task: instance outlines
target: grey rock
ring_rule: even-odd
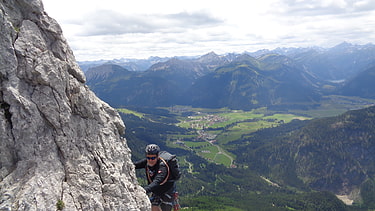
[[[150,203],[142,187],[138,184],[131,158],[131,152],[122,136],[126,127],[117,112],[107,104],[96,97],[85,84],[84,74],[79,68],[57,22],[47,15],[40,0],[0,0],[0,150],[0,210],[57,210],[56,203],[61,199],[65,205],[64,210],[150,210]]]

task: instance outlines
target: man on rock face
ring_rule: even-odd
[[[160,159],[159,155],[160,149],[158,145],[154,144],[151,144],[146,146],[145,150],[146,158],[143,159],[134,163],[136,169],[146,168],[146,176],[148,181],[148,185],[144,187],[147,193],[152,193],[150,198],[152,205],[152,211],[168,211],[172,210],[172,204],[175,191],[175,181],[169,181],[169,167]]]

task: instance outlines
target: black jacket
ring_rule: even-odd
[[[146,176],[148,180],[148,185],[143,189],[145,189],[147,193],[151,192],[157,195],[161,195],[165,193],[170,192],[174,187],[174,182],[172,181],[168,181],[169,171],[168,173],[168,168],[165,163],[158,159],[158,161],[155,165],[151,167],[147,166],[147,159],[145,158],[141,160],[134,163],[136,169],[146,168]],[[166,180],[164,184],[163,182]]]

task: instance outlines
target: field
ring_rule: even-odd
[[[130,110],[129,109],[121,108],[122,109],[117,109],[118,111],[123,113],[126,114],[132,114],[140,118],[143,118],[144,114]]]
[[[169,147],[176,148],[184,148],[192,151],[211,162],[224,165],[228,167],[235,167],[236,156],[228,152],[226,149],[233,141],[244,139],[251,136],[256,131],[266,128],[276,127],[282,124],[288,123],[294,120],[304,120],[338,115],[346,111],[350,110],[363,108],[375,104],[375,100],[332,95],[324,97],[320,104],[308,110],[288,110],[276,111],[265,108],[254,109],[250,111],[232,110],[225,108],[216,109],[198,108],[194,108],[190,106],[175,106],[161,109],[167,110],[179,121],[175,125],[182,128],[188,129],[188,133],[178,133],[168,134],[166,143]],[[134,115],[140,118],[150,118],[150,115],[145,114],[127,109],[118,109],[120,112]],[[155,115],[155,119],[149,119],[153,122],[163,121],[163,117]]]
[[[290,112],[297,113],[314,118],[319,118],[324,117],[335,116],[345,112],[351,110],[359,109],[374,105],[375,105],[375,100],[373,99],[366,99],[357,97],[353,97],[334,95],[328,95],[330,96],[325,96],[321,102],[319,107],[313,109],[307,110],[293,110]]]
[[[193,115],[185,116],[179,115],[180,122],[176,125],[194,131],[189,135],[174,134],[169,136],[169,143],[175,143],[180,147],[187,148],[193,151],[198,155],[210,161],[218,164],[222,164],[228,167],[235,167],[235,156],[225,150],[225,145],[231,142],[250,135],[257,130],[265,128],[275,127],[281,124],[287,123],[295,119],[304,120],[310,117],[286,113],[280,113],[269,111],[265,108],[257,109],[250,111],[232,110],[220,109],[216,110],[212,109],[192,108],[188,108],[184,107],[183,111],[186,112],[188,110]]]

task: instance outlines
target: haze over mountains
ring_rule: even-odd
[[[86,70],[87,83],[99,97],[115,107],[120,107],[128,105],[141,106],[156,106],[189,105],[197,107],[217,108],[224,107],[235,109],[250,109],[264,106],[284,108],[311,108],[318,104],[322,96],[335,94],[351,96],[356,92],[356,96],[373,98],[371,82],[364,83],[358,77],[369,79],[373,73],[375,57],[375,48],[374,44],[360,45],[355,45],[348,43],[343,43],[329,49],[315,48],[280,48],[273,50],[262,50],[251,53],[218,55],[213,52],[199,57],[189,58],[182,58],[176,57],[167,59],[154,57],[147,60],[120,61],[116,60],[91,63],[79,63],[85,67],[92,66]],[[149,65],[148,69],[143,69]]]
[[[336,80],[344,79],[347,74],[352,72],[351,69],[366,68],[366,66],[362,66],[358,67],[358,65],[371,63],[374,64],[372,60],[374,56],[374,51],[375,45],[371,43],[364,45],[358,45],[345,42],[331,48],[309,47],[311,48],[277,48],[272,50],[264,49],[253,52],[244,52],[244,53],[256,58],[265,54],[278,54],[287,56],[293,59],[300,64],[306,65],[307,68],[320,72],[316,69],[328,70],[327,75],[331,75],[328,79],[332,77],[338,79]],[[86,71],[91,67],[99,66],[106,63],[109,64],[116,64],[125,68],[131,71],[144,71],[154,64],[167,61],[172,58],[164,57],[159,57],[155,56],[147,59],[128,59],[126,58],[109,60],[87,61],[80,61],[78,62],[82,70]],[[217,56],[224,57],[229,61],[231,61],[239,55],[231,52],[226,54]],[[203,56],[202,55],[198,55],[193,57],[176,56],[175,58],[182,60],[193,60]],[[342,72],[343,75],[338,74],[338,72]]]

